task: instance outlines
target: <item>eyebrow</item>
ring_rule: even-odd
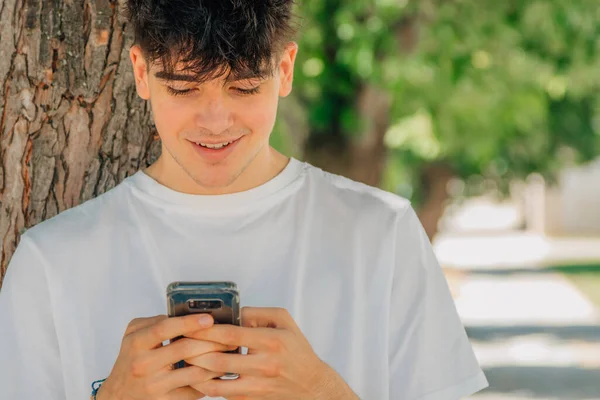
[[[154,76],[159,79],[169,81],[181,81],[192,82],[196,81],[196,77],[192,75],[172,73],[169,73],[165,71],[159,71],[154,73]]]
[[[158,79],[169,81],[177,81],[192,82],[196,82],[197,80],[196,76],[187,74],[171,73],[164,71],[158,71],[153,74]],[[243,80],[259,78],[264,78],[268,76],[267,71],[261,71],[258,75],[252,71],[244,71],[236,75],[231,75],[226,78],[226,82],[230,83]]]

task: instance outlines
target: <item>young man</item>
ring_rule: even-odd
[[[163,151],[156,164],[131,176],[109,192],[61,214],[25,232],[13,257],[0,296],[0,399],[79,400],[90,396],[90,383],[106,378],[96,397],[101,400],[190,400],[204,397],[235,399],[394,399],[451,400],[471,394],[487,386],[457,313],[445,280],[417,216],[407,200],[321,170],[275,151],[269,144],[279,98],[290,94],[297,47],[293,42],[292,0],[241,1],[129,0],[129,14],[136,31],[136,42],[130,52],[138,95],[150,102]],[[236,281],[241,292],[243,327],[221,325],[193,316],[166,318],[165,289],[171,281]],[[227,372],[238,372],[241,378],[231,381],[213,379]],[[248,348],[248,355],[228,354],[223,351],[240,346]],[[170,365],[184,358],[191,366],[174,370]],[[165,340],[182,335],[186,338],[162,347]]]

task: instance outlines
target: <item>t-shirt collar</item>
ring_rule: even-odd
[[[213,208],[224,209],[234,207],[244,207],[270,196],[281,191],[295,181],[301,174],[304,169],[304,163],[292,157],[287,165],[280,173],[270,180],[263,184],[248,190],[231,194],[215,195],[199,195],[182,193],[169,188],[159,183],[141,170],[132,175],[128,180],[135,188],[145,194],[171,204],[185,206],[193,206],[194,208],[209,209]]]

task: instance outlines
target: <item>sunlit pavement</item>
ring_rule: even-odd
[[[437,256],[444,267],[453,296],[480,363],[490,383],[490,387],[471,398],[478,400],[560,399],[600,399],[600,311],[574,286],[560,274],[540,272],[539,266],[600,261],[600,239],[587,238],[577,239],[548,239],[538,235],[516,231],[490,233],[486,235],[440,234],[434,244]]]

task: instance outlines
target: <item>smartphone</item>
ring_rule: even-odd
[[[204,313],[212,315],[215,324],[228,324],[241,326],[240,303],[240,298],[237,286],[234,282],[222,281],[224,282],[174,282],[168,285],[167,290],[167,299],[168,313],[169,317],[181,316],[191,314],[200,314]],[[234,373],[227,373],[219,379],[236,379],[240,376]],[[182,368],[188,364],[182,360],[175,364],[173,368]],[[237,349],[225,353],[241,354],[241,346]],[[183,336],[172,338],[171,342],[178,340]]]

